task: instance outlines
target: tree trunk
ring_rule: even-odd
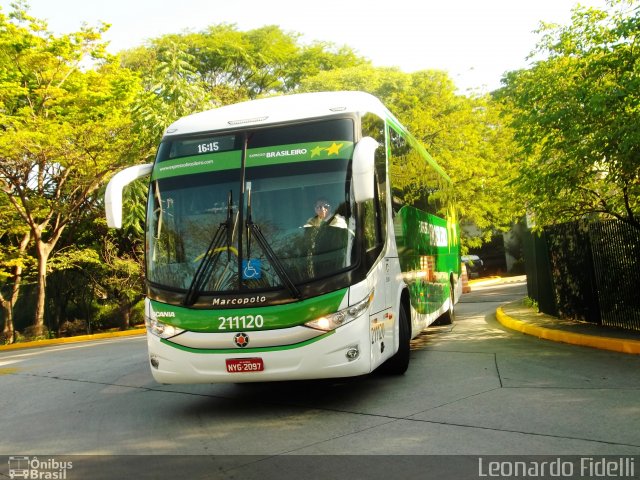
[[[11,296],[7,301],[0,293],[0,302],[4,320],[3,332],[3,336],[8,344],[14,343],[15,337],[15,329],[13,321],[13,309],[18,300],[21,287],[22,275],[23,267],[19,264],[15,266],[13,274],[13,282]],[[25,233],[20,243],[19,252],[20,256],[22,256],[26,250],[31,238],[30,233]]]
[[[130,325],[131,311],[131,302],[126,300],[123,302],[121,302],[120,307],[121,316],[122,320],[121,321],[121,325],[120,329],[124,331],[129,329]]]
[[[48,257],[51,251],[50,245],[38,239],[36,241],[38,266],[37,293],[37,299],[33,327],[33,334],[36,336],[41,336],[44,332],[44,323],[46,292],[46,277]]]
[[[13,313],[13,307],[10,300],[6,300],[0,294],[0,302],[4,320],[4,325],[2,334],[4,341],[8,344],[14,343],[14,336]]]

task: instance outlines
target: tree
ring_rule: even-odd
[[[0,306],[4,323],[0,339],[0,343],[13,343],[15,330],[14,325],[13,310],[19,298],[25,268],[32,260],[27,251],[30,241],[30,231],[17,216],[15,211],[11,206],[5,196],[0,195],[0,224],[4,227],[0,235],[0,283],[4,288],[0,288]]]
[[[246,31],[239,31],[235,25],[222,24],[211,26],[201,32],[165,35],[150,41],[148,45],[127,51],[122,54],[123,65],[135,71],[142,72],[144,77],[152,77],[157,64],[162,61],[162,53],[174,44],[184,55],[189,55],[190,84],[206,86],[207,97],[215,107],[267,95],[289,93],[295,90],[303,79],[324,70],[368,64],[366,60],[358,56],[348,46],[338,47],[328,42],[316,42],[306,45],[299,43],[300,34],[282,31],[278,26],[268,26]],[[199,110],[204,109],[206,105],[200,105]]]
[[[103,233],[99,247],[101,260],[101,270],[92,282],[100,291],[104,291],[107,297],[116,301],[116,311],[119,321],[119,327],[124,330],[129,328],[134,307],[144,296],[144,234],[147,186],[142,180],[137,180],[128,186],[123,195],[124,210],[123,217],[123,225],[121,229],[107,231],[104,219],[96,220],[96,226]]]
[[[120,68],[114,59],[106,57],[100,38],[107,26],[98,29],[85,27],[79,32],[58,36],[47,31],[46,23],[29,16],[23,3],[18,3],[8,17],[0,13],[0,132],[0,186],[17,214],[29,229],[37,260],[37,300],[33,327],[36,335],[42,333],[44,325],[45,293],[48,261],[64,231],[70,224],[87,214],[98,203],[97,190],[111,172],[131,163],[135,155],[128,112],[138,85],[137,78],[130,71]],[[92,60],[94,66],[86,67]]]
[[[165,130],[173,122],[181,117],[214,106],[210,96],[206,92],[204,84],[193,67],[194,57],[184,50],[184,46],[177,42],[171,41],[162,43],[161,47],[154,51],[155,58],[150,65],[150,69],[143,77],[143,89],[139,93],[136,98],[132,117],[140,145],[140,150],[146,152],[145,156],[150,161]]]
[[[143,252],[142,248],[127,251],[123,252],[111,236],[105,236],[102,253],[104,272],[100,279],[101,285],[111,297],[117,300],[119,317],[121,321],[120,328],[124,330],[130,327],[131,312],[135,304],[143,298],[144,286],[144,277]]]
[[[85,227],[93,223],[90,217],[81,223],[87,223],[78,229],[77,223],[71,228],[66,229],[64,234],[58,244],[66,247],[58,248],[51,256],[48,263],[49,274],[47,278],[52,281],[47,282],[47,325],[59,335],[63,334],[68,321],[72,320],[77,331],[88,334],[92,333],[92,325],[97,309],[97,300],[106,297],[95,278],[102,272],[103,266],[99,253],[93,244],[96,240],[94,236],[95,226],[93,231]],[[73,237],[76,242],[68,241],[65,237]]]
[[[610,0],[608,10],[578,7],[573,10],[572,21],[569,26],[543,25],[541,29],[542,36],[534,55],[541,57],[532,68],[508,73],[503,79],[504,86],[496,95],[511,113],[517,140],[521,148],[520,174],[515,184],[538,227],[593,216],[618,219],[640,229],[640,130],[636,127],[640,122],[640,49],[638,43],[638,33],[640,29],[640,8],[636,2]]]

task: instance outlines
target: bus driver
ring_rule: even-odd
[[[330,203],[324,198],[319,198],[315,203],[315,216],[309,218],[304,226],[305,228],[310,227],[318,227],[324,224],[333,227],[348,229],[348,227],[344,217],[338,214],[330,215],[331,209]]]

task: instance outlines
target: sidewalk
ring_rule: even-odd
[[[532,308],[524,305],[523,299],[500,306],[497,310],[496,314],[498,321],[507,328],[548,340],[632,354],[640,354],[640,332],[620,330],[583,322],[563,320],[545,314],[539,313]]]

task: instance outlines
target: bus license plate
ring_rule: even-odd
[[[262,358],[243,358],[241,359],[226,359],[226,364],[227,372],[232,373],[257,372],[264,370],[264,363]]]

